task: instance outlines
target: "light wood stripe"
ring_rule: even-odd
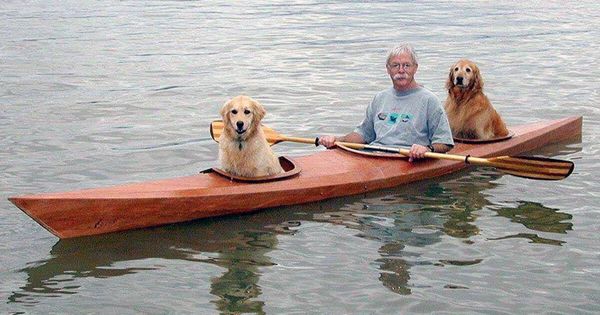
[[[508,174],[520,177],[532,179],[553,180],[559,180],[565,178],[565,176],[556,175],[544,174],[537,172],[527,172],[521,171],[505,170],[501,170],[504,172]]]
[[[539,166],[547,166],[551,164],[553,168],[556,167],[563,168],[561,167],[570,168],[572,163],[565,161],[556,160],[547,158],[525,157],[515,157],[503,156],[501,157],[493,158],[489,159],[493,161],[498,161],[512,163],[517,163],[522,165]]]

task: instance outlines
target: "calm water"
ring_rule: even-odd
[[[599,171],[600,136],[600,5],[595,1],[502,1],[488,2],[456,1],[370,2],[252,1],[242,4],[203,1],[103,2],[61,1],[4,1],[0,6],[0,313],[90,313],[95,314],[328,313],[332,314],[457,313],[600,313]],[[226,99],[245,92],[267,106],[266,124],[283,134],[310,137],[325,133],[345,133],[358,123],[373,94],[390,85],[383,65],[387,48],[400,41],[411,41],[421,54],[418,81],[445,99],[444,81],[451,63],[464,56],[479,62],[488,95],[509,124],[577,115],[584,116],[583,139],[546,147],[533,153],[576,161],[576,171],[570,178],[559,182],[540,182],[502,175],[491,169],[471,169],[454,175],[369,194],[235,216],[61,242],[6,200],[11,195],[94,187],[186,175],[216,165],[217,147],[210,138],[207,128]],[[322,149],[283,142],[274,148],[279,153],[298,157]]]

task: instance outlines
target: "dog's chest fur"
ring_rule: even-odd
[[[277,159],[273,154],[269,145],[265,139],[263,133],[258,131],[258,135],[242,140],[235,138],[224,137],[220,139],[219,150],[219,157],[222,168],[228,172],[239,176],[252,177],[276,174],[282,171],[280,167]]]

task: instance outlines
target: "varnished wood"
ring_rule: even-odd
[[[8,199],[36,221],[58,237],[67,238],[113,232],[192,220],[201,218],[254,211],[260,209],[316,201],[392,187],[410,182],[440,176],[466,167],[463,161],[438,160],[430,159],[412,163],[399,159],[388,159],[365,157],[337,149],[321,151],[314,154],[293,158],[303,171],[296,176],[281,181],[254,183],[248,183],[232,181],[213,173],[86,190],[19,196]],[[548,144],[581,135],[582,120],[580,116],[553,121],[539,122],[511,128],[515,134],[510,140],[486,144],[459,144],[450,152],[455,154],[488,157],[500,155],[515,155],[536,149]]]

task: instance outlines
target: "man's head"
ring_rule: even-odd
[[[412,89],[418,86],[414,78],[416,72],[418,68],[418,63],[416,54],[413,48],[408,44],[401,44],[391,49],[389,52],[386,64],[386,69],[392,80],[395,89],[399,91],[404,91]]]

